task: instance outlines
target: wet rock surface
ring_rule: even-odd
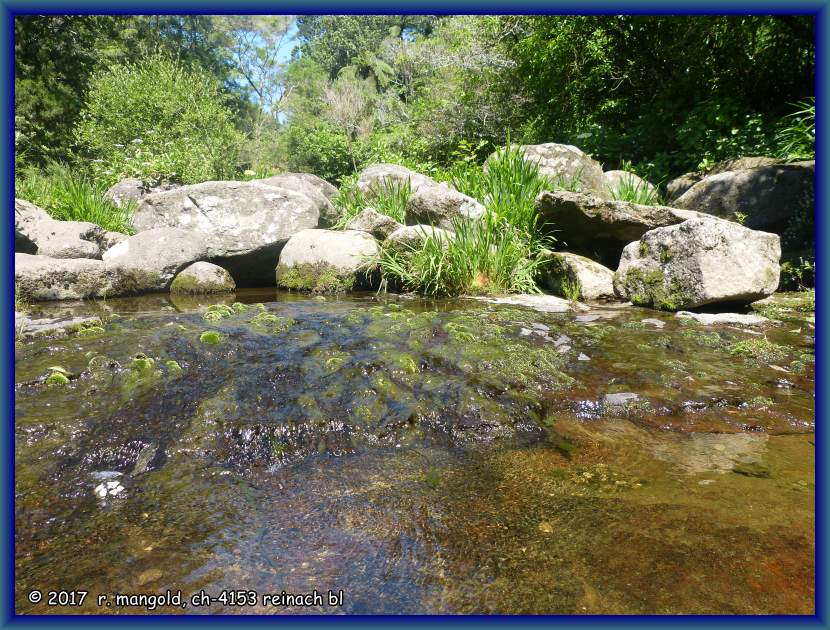
[[[732,324],[707,324],[632,307],[548,312],[517,304],[462,300],[382,299],[370,294],[321,300],[278,292],[238,292],[231,297],[176,305],[168,295],[94,303],[39,305],[36,317],[100,317],[98,331],[29,340],[16,347],[16,601],[19,612],[44,612],[25,597],[31,588],[75,582],[94,592],[143,590],[249,588],[262,592],[344,588],[344,607],[309,612],[808,613],[813,609],[814,329],[807,313],[792,312],[799,322],[772,320],[762,336]],[[286,613],[302,610],[264,607],[261,602],[251,608],[221,606],[163,612]],[[69,376],[63,386],[45,383],[58,366]],[[207,331],[217,334],[216,345],[199,341]],[[647,316],[665,322],[662,328],[643,321]]]

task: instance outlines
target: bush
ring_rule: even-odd
[[[390,180],[381,180],[372,186],[372,194],[371,199],[367,200],[365,195],[356,185],[358,174],[344,178],[334,203],[341,210],[341,216],[334,229],[343,229],[349,221],[367,207],[372,207],[379,213],[390,217],[401,223],[405,222],[406,205],[411,195],[411,186],[408,180],[403,184]]]
[[[461,162],[449,171],[449,181],[459,191],[477,199],[492,213],[497,222],[504,222],[520,230],[532,240],[536,240],[539,231],[538,216],[535,210],[535,199],[541,191],[567,187],[575,182],[555,182],[545,176],[540,175],[537,166],[525,159],[524,154],[518,147],[508,145],[489,160],[484,168],[470,162]]]
[[[454,222],[455,237],[446,241],[436,234],[428,236],[421,246],[382,246],[376,260],[386,284],[428,295],[443,295],[519,293],[539,293],[534,277],[544,261],[535,255],[534,247],[523,232],[497,220],[493,213],[489,212],[479,221],[461,220]]]
[[[106,230],[128,233],[132,233],[131,218],[136,207],[133,201],[120,208],[104,197],[106,186],[101,182],[71,171],[67,166],[57,163],[51,163],[42,171],[32,167],[16,174],[15,187],[15,197],[27,200],[44,209],[54,218],[60,220],[84,221],[97,224]]]
[[[86,102],[76,129],[76,139],[83,154],[92,159],[90,169],[93,176],[111,183],[125,177],[137,177],[152,185],[164,180],[186,184],[216,179],[229,179],[234,175],[242,136],[234,128],[231,111],[225,104],[226,98],[216,80],[199,70],[185,68],[161,56],[154,56],[135,64],[116,65],[94,77],[91,82]]]
[[[792,105],[798,109],[782,119],[776,134],[776,140],[778,144],[778,155],[783,158],[797,160],[814,159],[815,155],[815,97],[810,97]]]

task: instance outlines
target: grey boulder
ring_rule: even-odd
[[[181,187],[170,191],[148,195],[142,201],[134,217],[134,226],[139,232],[160,227],[173,227],[188,231],[210,242],[210,258],[230,271],[235,279],[250,284],[269,284],[272,280],[273,269],[283,246],[291,236],[304,229],[316,228],[320,220],[320,206],[306,194],[256,181],[246,182],[229,182],[215,181]]]
[[[576,254],[565,252],[552,252],[546,255],[547,262],[543,268],[542,277],[543,285],[557,295],[574,299],[581,299],[594,300],[601,298],[615,298],[613,283],[614,271],[588,258]]]
[[[674,311],[716,303],[748,303],[770,295],[776,290],[779,280],[780,239],[777,235],[749,229],[735,223],[707,217],[691,219],[680,224],[648,231],[641,239],[626,246],[614,278],[615,292],[635,304]]]
[[[282,250],[276,270],[276,281],[278,285],[285,288],[318,293],[335,293],[369,285],[371,272],[373,265],[372,260],[378,253],[377,243],[374,237],[365,232],[352,230],[340,231],[317,229],[307,229],[294,234]]]
[[[319,227],[331,227],[339,220],[339,213],[331,201],[337,194],[337,188],[315,175],[303,173],[284,173],[261,180],[255,180],[264,184],[304,194],[317,204],[320,218]]]
[[[436,182],[429,177],[402,166],[395,164],[380,163],[368,166],[360,174],[356,184],[357,188],[362,192],[367,199],[372,199],[383,186],[403,186],[408,182],[412,193],[423,187],[435,186]]]
[[[788,164],[778,164],[722,172],[707,176],[692,186],[673,203],[676,207],[690,209],[734,221],[740,217],[746,227],[782,234],[793,217],[799,212],[813,212],[815,201],[815,161],[807,161]]]
[[[605,181],[601,164],[591,158],[575,146],[556,143],[544,143],[533,145],[522,145],[518,147],[525,154],[525,159],[538,166],[539,173],[550,178],[555,185],[592,192],[603,197],[607,196]],[[498,155],[498,151],[488,158],[488,162]]]
[[[617,200],[626,189],[635,191],[639,194],[649,195],[656,198],[657,194],[657,190],[655,186],[632,172],[621,170],[614,170],[603,173],[605,186],[605,190],[609,198]]]
[[[194,262],[208,258],[211,252],[209,242],[205,237],[192,231],[175,228],[163,227],[140,232],[117,244],[103,254],[103,260],[113,265],[143,270],[157,279],[151,290],[165,290],[179,272]]]
[[[781,159],[761,156],[746,156],[738,158],[721,161],[704,171],[686,173],[670,181],[667,185],[667,200],[672,201],[678,198],[696,183],[705,177],[729,171],[754,168],[782,163]]]
[[[367,232],[371,234],[380,241],[384,240],[397,229],[404,226],[389,216],[379,213],[373,208],[367,207],[351,219],[345,226],[347,230],[355,230]]]
[[[15,199],[15,242],[21,246],[22,253],[35,253],[56,258],[82,258],[101,259],[101,248],[100,243],[105,231],[100,227],[90,222],[62,221],[53,219],[42,209],[24,200]],[[37,248],[32,252],[32,246]]]
[[[544,191],[536,198],[536,210],[542,223],[547,223],[561,242],[567,247],[613,268],[617,266],[621,252],[627,244],[638,239],[649,230],[676,224],[701,215],[695,212],[662,206],[643,205],[622,201],[606,200],[593,195],[563,191],[554,192]]]
[[[159,286],[158,273],[140,268],[125,267],[99,260],[81,258],[75,259],[62,259],[41,255],[15,254],[15,288],[23,298],[32,301],[78,299],[97,297],[112,297],[136,294],[154,290]]]
[[[199,261],[190,265],[178,273],[173,280],[170,286],[170,293],[201,294],[231,292],[236,289],[235,282],[229,273],[223,268],[207,262]]]
[[[453,229],[454,221],[461,220],[478,220],[485,214],[485,207],[476,200],[442,183],[434,186],[422,186],[412,193],[407,203],[406,210],[406,223],[410,225],[427,224],[434,225],[449,230]]]
[[[148,191],[141,180],[136,178],[127,178],[121,180],[112,186],[105,192],[104,196],[111,201],[118,207],[124,207],[130,202],[138,202]]]

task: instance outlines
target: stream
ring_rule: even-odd
[[[27,340],[15,346],[15,583],[18,614],[111,613],[324,613],[769,614],[814,612],[815,479],[814,323],[801,314],[762,327],[708,326],[666,313],[615,304],[593,304],[587,312],[551,313],[469,299],[437,300],[368,293],[322,299],[269,289],[198,298],[162,295],[32,306],[48,317],[98,315],[104,324],[65,336]],[[157,594],[181,591],[183,605],[117,607],[114,594]],[[291,606],[264,601],[264,594],[310,593],[342,593],[342,602]],[[31,591],[87,590],[81,605],[53,606],[29,601]],[[241,591],[256,595],[192,604],[193,594]],[[52,367],[67,375],[68,384],[46,385]]]

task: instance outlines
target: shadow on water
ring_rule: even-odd
[[[362,295],[321,299],[264,290],[242,290],[234,296],[206,298],[158,296],[93,303],[38,306],[47,316],[99,314],[105,331],[30,341],[16,347],[16,602],[18,613],[148,612],[146,608],[96,608],[97,594],[184,592],[255,589],[260,597],[248,607],[225,603],[161,609],[173,613],[431,612],[532,613],[805,613],[814,610],[814,406],[813,335],[810,322],[774,324],[758,330],[728,326],[706,327],[654,312],[598,306],[586,314],[548,314],[511,306]],[[263,593],[303,593],[343,589],[343,606],[282,607],[263,603]],[[64,589],[69,583],[92,594],[80,608],[49,608],[28,602],[28,590]],[[46,385],[44,378],[57,366],[70,376],[65,386]]]

